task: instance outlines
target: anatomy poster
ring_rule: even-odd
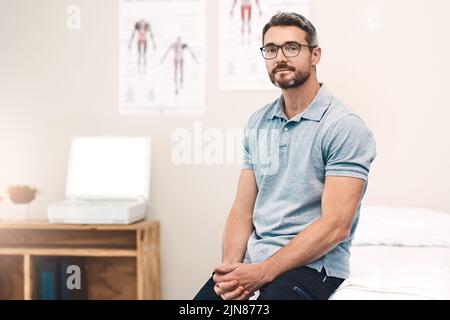
[[[204,111],[205,94],[205,0],[120,0],[119,9],[119,113],[123,114],[144,113],[154,114],[167,113],[200,113]]]
[[[261,35],[263,27],[270,19],[275,14],[280,11],[289,11],[296,12],[308,17],[308,0],[220,0],[219,9],[219,44],[220,76],[220,90],[258,90],[277,89],[270,81],[267,74],[264,61],[259,50],[262,45],[261,40]]]

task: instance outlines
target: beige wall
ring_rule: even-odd
[[[278,94],[271,92],[222,92],[218,91],[217,1],[208,0],[207,103],[205,114],[200,116],[119,116],[117,110],[117,8],[113,0],[0,0],[0,187],[3,191],[9,184],[26,183],[39,187],[44,193],[34,202],[33,213],[34,218],[45,218],[47,204],[63,198],[69,141],[73,135],[107,134],[151,135],[153,139],[153,154],[151,188],[151,217],[161,220],[162,232],[162,286],[164,299],[190,299],[208,277],[213,266],[220,262],[220,247],[221,235],[227,213],[233,199],[239,170],[238,165],[173,165],[170,160],[172,131],[180,127],[192,130],[195,119],[201,121],[204,128],[241,128],[252,112],[272,100]],[[331,1],[311,1],[311,19],[317,28],[323,51],[323,59],[319,67],[319,77],[338,97],[362,116],[375,133],[378,147],[378,157],[373,167],[365,203],[419,206],[450,211],[449,191],[450,169],[449,163],[450,113],[447,95],[450,47],[447,43],[449,26],[447,15],[450,10],[449,1],[373,0]],[[79,4],[82,10],[82,30],[74,32],[66,29],[66,9],[69,4]],[[382,16],[381,30],[372,30],[369,5],[379,5]]]

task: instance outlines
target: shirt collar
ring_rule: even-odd
[[[325,85],[321,84],[321,88],[309,105],[302,114],[293,117],[290,121],[300,122],[301,118],[316,121],[320,121],[326,111],[331,103],[332,99],[333,99],[331,94],[328,90]],[[283,118],[287,121],[288,120],[283,110],[284,108],[284,99],[282,94],[279,99],[275,102],[275,105],[271,112],[268,114],[267,119],[271,120],[275,117]]]

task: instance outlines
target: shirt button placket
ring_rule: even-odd
[[[288,134],[287,134],[289,129],[287,128],[289,127],[284,126],[284,128],[282,130],[280,140],[280,147],[285,147],[287,144],[288,138]]]

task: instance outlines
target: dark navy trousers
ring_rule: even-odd
[[[327,300],[331,295],[339,286],[345,280],[340,278],[327,276],[324,267],[321,272],[309,267],[303,266],[291,270],[283,274],[270,283],[261,288],[258,300]],[[193,300],[221,300],[223,299],[214,292],[214,282],[212,276],[195,296]]]

